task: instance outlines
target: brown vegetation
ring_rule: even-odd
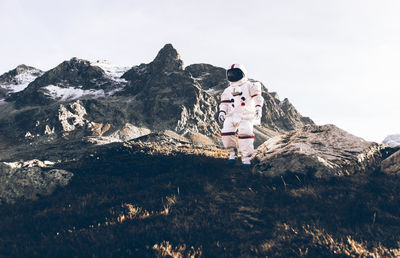
[[[35,201],[21,201],[14,205],[3,205],[0,210],[0,257],[148,257],[159,256],[182,257],[266,257],[286,257],[301,256],[308,257],[353,256],[399,256],[400,204],[400,178],[383,175],[378,171],[370,175],[358,175],[325,179],[319,179],[294,174],[273,178],[253,174],[238,167],[225,166],[225,152],[215,148],[189,148],[182,146],[153,145],[139,142],[122,144],[117,148],[107,146],[79,161],[61,165],[75,174],[69,186],[57,190],[50,196],[44,196]]]

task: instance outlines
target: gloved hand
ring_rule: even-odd
[[[220,112],[219,115],[218,120],[220,124],[223,124],[225,120],[225,113],[224,112]]]
[[[262,109],[260,108],[256,108],[255,119],[256,120],[260,120],[262,116]]]

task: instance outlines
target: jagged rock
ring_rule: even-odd
[[[254,170],[268,176],[281,176],[288,172],[312,175],[319,178],[335,176],[349,175],[357,173],[365,173],[374,171],[378,169],[382,160],[381,147],[377,143],[369,142],[348,133],[333,125],[326,125],[322,126],[312,125],[308,125],[298,130],[289,132],[283,135],[272,138],[257,148],[254,156],[256,163]]]
[[[217,108],[217,104],[214,98],[205,92],[188,71],[183,70],[183,64],[177,51],[168,43],[158,54],[154,61],[149,64],[142,64],[133,68],[125,73],[123,76],[129,83],[124,90],[119,93],[119,95],[128,96],[135,96],[135,101],[130,104],[130,108],[137,111],[134,115],[134,120],[143,121],[148,128],[159,131],[166,130],[174,130],[182,134],[189,132],[198,132],[208,135],[216,135],[219,131],[219,127],[215,119]]]
[[[262,126],[260,127],[258,141],[256,138],[256,145],[259,145],[260,139],[269,139],[270,134],[266,135],[260,132],[267,130],[278,132],[284,132],[303,127],[305,125],[314,123],[310,118],[301,116],[301,115],[289,101],[288,99],[285,99],[281,102],[276,92],[272,92],[270,93],[262,83],[253,79],[249,81],[261,83],[263,91],[263,96],[265,100],[263,111]],[[184,69],[191,73],[193,77],[205,90],[216,98],[219,104],[221,92],[229,85],[226,79],[226,69],[206,64],[194,64],[189,66]]]
[[[172,45],[173,44],[166,44],[159,52],[156,57],[150,65],[149,67],[152,73],[173,72],[183,70],[183,61],[182,61],[180,56],[177,51]]]
[[[218,67],[208,64],[193,64],[186,67],[185,70],[190,72],[194,79],[201,85],[204,90],[209,90],[220,93],[230,85],[226,79],[226,69]]]
[[[383,173],[390,174],[395,174],[399,175],[400,173],[400,150],[391,155],[389,157],[382,161],[381,166],[381,170]]]
[[[400,134],[392,134],[394,135],[389,135],[386,137],[385,138],[382,143],[389,146],[399,146],[400,144]]]
[[[12,167],[4,163],[0,163],[0,203],[14,203],[19,199],[36,199],[40,195],[46,195],[50,194],[58,187],[62,187],[67,185],[71,179],[73,175],[72,173],[64,170],[56,169],[46,170],[39,167]]]

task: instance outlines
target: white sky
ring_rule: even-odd
[[[265,83],[270,91],[276,91],[282,99],[287,97],[303,115],[309,116],[318,124],[332,123],[364,139],[381,142],[386,135],[400,132],[399,112],[400,108],[400,0],[262,0],[258,1],[212,0],[142,0],[70,0],[66,1],[44,0],[0,0],[0,75],[22,63],[46,70],[74,56],[90,60],[106,59],[118,65],[131,66],[150,62],[165,43],[172,43],[178,51],[186,65],[197,63],[208,63],[218,66],[225,67],[238,62],[246,65],[250,76]]]

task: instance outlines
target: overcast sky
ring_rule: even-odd
[[[381,142],[386,135],[400,132],[399,112],[400,108],[400,0],[262,0],[258,1],[212,0],[155,0],[70,0],[66,1],[44,0],[0,0],[0,75],[22,63],[47,71],[63,61],[75,56],[93,61],[103,58],[121,66],[131,66],[150,62],[166,43],[172,43],[180,54],[185,64],[208,63],[226,68],[232,63],[242,63],[246,65],[251,78],[262,81],[270,91],[276,91],[282,100],[287,97],[302,114],[310,117],[318,124],[333,123],[351,133],[369,140]]]

